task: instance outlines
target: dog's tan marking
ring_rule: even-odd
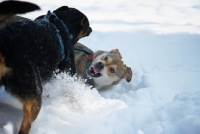
[[[40,110],[41,106],[41,100],[37,99],[32,99],[28,100],[22,101],[23,105],[23,109],[24,115],[20,129],[18,134],[28,134],[30,130],[31,126],[31,124],[36,118]]]
[[[103,64],[108,64],[112,63],[113,60],[112,57],[108,56],[105,56],[105,57],[104,56],[102,60],[106,63]],[[107,57],[106,61],[105,58],[106,57]]]
[[[114,73],[117,72],[117,66],[116,65],[112,65],[110,68],[114,69]]]
[[[78,40],[83,37],[88,36],[89,36],[89,35],[92,31],[92,30],[89,26],[87,30],[88,31],[80,31],[80,32],[77,37],[76,40]],[[81,23],[81,27],[82,25],[83,27],[84,23],[85,18],[83,18],[80,23]]]
[[[12,16],[13,15],[15,14],[11,13],[8,13],[6,14],[0,14],[0,22]]]
[[[121,60],[122,58],[122,56],[118,49],[115,49],[111,50],[111,53],[115,53]]]
[[[88,31],[81,31],[78,35],[76,39],[77,40],[78,40],[83,37],[88,36],[89,36],[89,35],[92,31],[92,29],[90,27],[86,30]]]
[[[24,20],[29,20],[29,19],[18,16],[13,16],[9,17],[9,18],[5,20],[0,23],[0,28],[4,27],[5,26],[14,22],[20,21],[21,19],[21,21]]]
[[[84,17],[81,21],[81,25],[84,25],[84,21],[85,19]]]
[[[104,67],[106,68],[105,69],[107,73],[108,74],[112,75],[112,74],[116,73],[118,68],[117,67],[116,65],[108,65]],[[115,70],[114,71],[114,73],[111,72],[111,69]]]
[[[5,63],[5,59],[2,55],[1,53],[0,56],[0,79],[7,73],[10,71],[11,71],[11,69],[7,67]]]

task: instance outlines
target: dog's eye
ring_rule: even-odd
[[[110,68],[110,72],[113,73],[115,73],[115,70],[112,68]]]
[[[104,59],[106,62],[108,59],[107,55]]]

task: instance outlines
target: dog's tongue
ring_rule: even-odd
[[[90,69],[87,69],[86,72],[87,76],[92,78],[93,77],[98,77],[102,76],[99,72],[99,70],[97,66],[92,66],[94,67],[90,67]]]
[[[99,72],[98,68],[95,66],[93,66],[93,69],[96,73]]]

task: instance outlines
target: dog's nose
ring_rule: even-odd
[[[102,62],[98,62],[97,65],[98,69],[100,70],[104,68],[104,64]]]

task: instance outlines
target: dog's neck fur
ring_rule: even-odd
[[[87,64],[88,60],[87,58],[88,56],[89,55],[84,52],[76,50],[74,50],[75,58],[76,72],[78,77],[82,77],[80,78],[85,79],[87,78],[86,69],[87,71]],[[98,85],[95,81],[93,77],[92,79],[93,83],[94,84],[90,86],[94,86],[92,87],[99,89],[101,88],[100,85]],[[98,51],[94,53],[93,58],[93,59],[97,57],[99,55],[103,53],[103,51]]]
[[[82,51],[76,50],[74,50],[75,58],[75,63],[77,76],[82,78],[85,79],[86,77],[87,61],[88,61],[87,56],[88,58],[88,54]],[[76,47],[80,49],[85,49],[91,52],[93,52],[92,50],[78,43],[76,43],[75,46]]]

